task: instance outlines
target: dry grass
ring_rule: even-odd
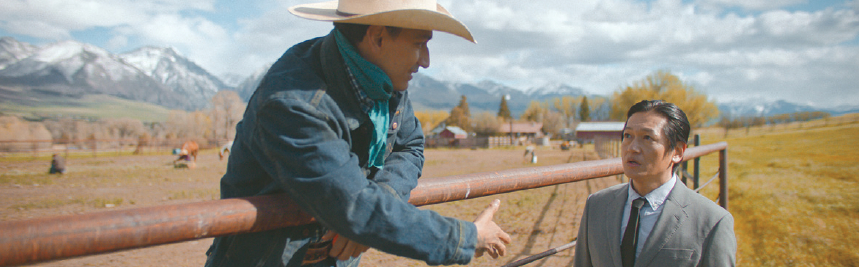
[[[857,114],[844,118],[840,117],[824,121],[807,122],[801,127],[795,124],[773,129],[768,126],[750,129],[747,135],[744,130],[728,135],[729,177],[729,208],[735,219],[735,229],[738,240],[738,264],[745,266],[859,266],[859,253],[854,246],[859,243],[859,176],[859,160],[859,125],[854,118]],[[702,139],[716,141],[725,136],[719,129],[702,131]],[[701,165],[713,167],[718,159],[711,156]],[[715,187],[705,193],[715,197]],[[842,120],[846,123],[832,123]]]
[[[859,266],[859,252],[851,247],[859,242],[859,197],[857,172],[859,120],[849,117],[839,120],[821,121],[771,127],[732,130],[725,139],[722,129],[698,129],[705,144],[723,141],[729,142],[730,211],[735,215],[735,228],[738,240],[738,263],[742,266]],[[174,169],[170,163],[175,157],[171,155],[74,157],[69,160],[70,171],[61,176],[47,175],[48,159],[26,160],[0,158],[0,221],[103,210],[108,203],[119,209],[217,199],[219,178],[225,171],[226,161],[219,161],[213,151],[204,151],[195,170]],[[581,211],[588,194],[616,183],[614,177],[562,185],[424,207],[448,216],[470,220],[494,198],[502,198],[502,207],[495,219],[513,237],[508,256],[495,260],[486,257],[473,261],[473,266],[498,266],[568,242],[575,237]],[[207,239],[48,263],[38,266],[201,266],[205,259],[204,253],[211,241]],[[436,177],[534,166],[522,156],[522,149],[501,148],[489,150],[428,149],[424,177]],[[543,148],[538,149],[539,167],[596,158],[587,145],[584,150],[563,151]],[[423,263],[371,250],[362,259],[362,266],[427,266]],[[527,266],[571,266],[573,250],[569,250]],[[710,178],[718,168],[718,155],[704,156],[701,175]],[[713,183],[702,192],[711,199],[716,199],[719,184]]]

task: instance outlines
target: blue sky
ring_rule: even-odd
[[[859,1],[761,0],[540,0],[518,1],[478,0],[438,0],[469,27],[478,41],[476,45],[446,33],[437,33],[430,43],[432,63],[423,73],[440,80],[470,83],[491,80],[523,90],[547,84],[564,83],[581,88],[592,94],[608,95],[659,70],[670,71],[718,101],[739,101],[751,99],[778,100],[821,106],[859,105]],[[316,1],[280,0],[217,1],[213,0],[111,0],[2,0],[0,4],[0,36],[11,36],[20,41],[41,45],[64,40],[75,40],[96,45],[115,53],[127,52],[142,46],[169,46],[216,75],[231,73],[249,75],[275,60],[289,47],[301,41],[326,34],[331,24],[300,19],[286,12],[289,6]]]

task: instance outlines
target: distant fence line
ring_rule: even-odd
[[[604,159],[620,157],[620,151],[621,139],[619,134],[617,137],[598,135],[594,137],[594,148],[597,153],[601,159]]]
[[[194,141],[198,143],[201,149],[217,148],[229,141],[225,139],[171,138],[113,138],[111,139],[65,139],[43,140],[0,140],[0,155],[19,154],[30,154],[34,156],[41,156],[57,153],[73,154],[91,153],[95,156],[99,153],[114,152],[118,153],[131,152],[135,154],[153,154],[169,152],[173,149],[181,147],[185,141]],[[458,139],[452,138],[430,137],[425,139],[427,148],[490,148],[511,145],[511,139],[507,136],[494,136],[492,137],[473,137]],[[523,139],[516,138],[512,140],[518,145],[534,144],[539,145],[544,145],[542,139]]]
[[[207,149],[219,147],[228,141],[224,139],[203,139],[189,138],[185,139],[173,138],[118,138],[116,139],[66,139],[44,140],[0,140],[0,155],[7,154],[30,154],[34,156],[40,156],[46,154],[63,153],[67,155],[71,153],[92,153],[95,157],[98,153],[113,152],[119,153],[128,152],[136,154],[154,154],[168,152],[175,148],[180,148],[185,141],[194,141],[198,143],[201,149]]]
[[[457,138],[427,137],[425,140],[425,147],[430,148],[438,148],[442,147],[453,148],[490,148],[504,146],[511,146],[511,142],[516,145],[527,145],[531,144],[543,146],[547,146],[550,144],[544,144],[544,140],[539,138],[523,138],[525,139],[515,138],[512,139],[508,136],[491,136],[489,137],[472,137],[456,139]]]

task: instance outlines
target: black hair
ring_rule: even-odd
[[[334,27],[342,34],[346,37],[350,44],[357,47],[357,44],[363,40],[370,25],[359,24],[345,23],[334,22]],[[385,26],[391,36],[397,37],[402,30],[402,28],[390,26]]]
[[[675,149],[679,143],[688,144],[688,140],[690,133],[691,127],[686,115],[679,107],[672,103],[665,102],[661,100],[644,100],[633,105],[627,113],[627,121],[634,114],[640,112],[654,111],[661,116],[667,121],[662,130],[663,134],[668,138],[669,144],[669,149],[665,152]],[[674,164],[672,171],[677,169],[678,164]],[[620,139],[623,140],[623,134]]]

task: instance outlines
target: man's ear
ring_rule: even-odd
[[[364,39],[361,42],[368,46],[366,47],[371,49],[375,52],[380,51],[382,46],[385,30],[385,26],[370,25],[367,29]]]
[[[678,142],[674,149],[674,154],[672,157],[672,161],[674,164],[678,164],[683,161],[683,156],[687,147],[687,143],[681,142],[679,144]]]

